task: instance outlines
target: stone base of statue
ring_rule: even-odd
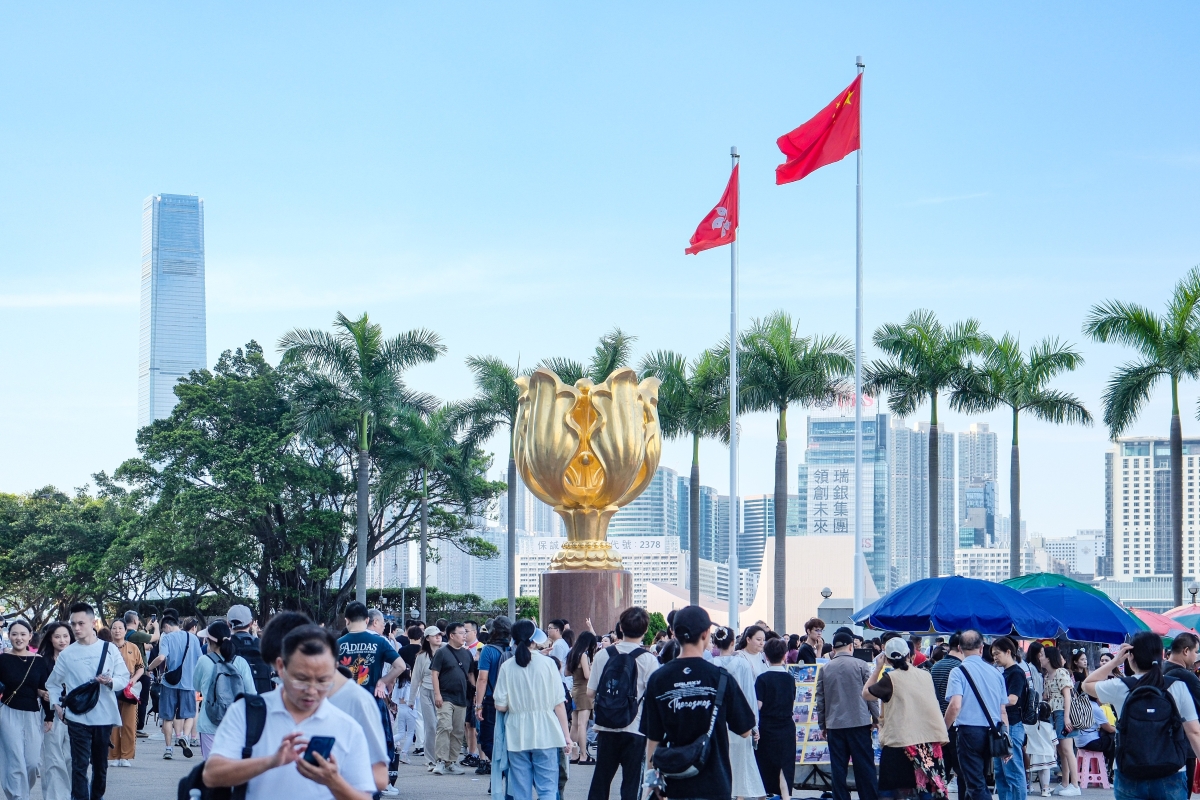
[[[629,570],[598,570],[574,569],[544,572],[540,578],[539,626],[543,628],[550,620],[558,618],[567,619],[576,634],[587,629],[586,620],[590,618],[598,637],[614,629],[622,611],[633,605],[633,576]]]

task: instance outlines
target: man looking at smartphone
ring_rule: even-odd
[[[216,734],[210,757],[205,766],[204,781],[210,787],[232,787],[248,784],[246,800],[331,800],[369,800],[376,787],[368,759],[366,739],[358,722],[325,700],[336,674],[336,641],[326,630],[314,625],[304,625],[288,633],[283,640],[281,653],[274,665],[283,682],[279,690],[262,696],[266,704],[266,724],[249,758],[241,759],[246,733],[246,707],[243,699],[230,706]],[[310,738],[331,736],[334,740],[328,760],[315,751],[304,760]]]

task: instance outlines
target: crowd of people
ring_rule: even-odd
[[[1200,739],[1199,639],[1188,632],[1176,636],[1166,652],[1160,638],[1147,631],[1116,650],[1019,641],[968,630],[932,640],[889,632],[869,639],[843,626],[826,641],[824,621],[809,619],[803,636],[778,634],[761,620],[736,633],[693,605],[670,613],[667,628],[646,645],[650,616],[642,607],[624,609],[613,631],[573,630],[568,620],[489,619],[484,625],[442,619],[401,629],[376,610],[354,601],[346,606],[340,637],[298,612],[277,613],[260,631],[250,608],[238,605],[204,625],[169,609],[144,623],[134,610],[101,625],[91,605],[75,604],[67,622],[53,622],[36,632],[20,618],[10,621],[0,665],[0,787],[9,800],[26,799],[39,779],[44,800],[102,800],[109,767],[131,767],[150,714],[156,716],[164,737],[163,759],[201,757],[181,786],[181,796],[202,797],[209,788],[246,786],[245,798],[362,800],[400,794],[401,765],[421,761],[432,776],[487,775],[491,794],[521,800],[562,798],[573,765],[592,765],[588,800],[605,800],[620,770],[620,800],[635,800],[644,789],[666,798],[791,798],[797,784],[796,684],[791,665],[818,664],[812,715],[828,748],[827,781],[834,798],[944,797],[1012,799],[1081,795],[1078,756],[1083,750],[1101,754],[1119,798],[1186,798],[1193,786]]]

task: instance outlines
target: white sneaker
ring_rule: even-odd
[[[132,762],[128,759],[122,759],[118,761],[118,766],[127,768],[132,767]]]
[[[399,789],[394,786],[389,785],[379,792],[383,796],[398,796],[400,793]]]
[[[431,772],[436,775],[445,775],[446,773],[441,763],[437,763],[432,767]]]
[[[408,757],[403,754],[399,754],[398,759],[399,763],[410,764],[412,763]]]
[[[456,764],[448,761],[445,766],[445,770],[446,774],[459,775],[466,774],[466,771],[461,768]]]
[[[1082,792],[1080,788],[1072,785],[1058,790],[1057,795],[1061,797],[1065,797],[1080,796]]]

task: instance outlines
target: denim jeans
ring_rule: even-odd
[[[995,786],[999,800],[1026,800],[1027,796],[1026,776],[1023,751],[1026,736],[1023,724],[1018,722],[1010,726],[1009,733],[1012,744],[1013,757],[1006,762],[1000,759],[994,759]]]
[[[508,789],[513,800],[532,800],[535,788],[539,800],[553,800],[557,797],[559,770],[558,748],[517,751],[508,751]]]
[[[1145,780],[1136,780],[1124,778],[1118,769],[1115,774],[1114,793],[1115,800],[1186,800],[1188,796],[1185,773],[1181,771],[1165,778]]]

